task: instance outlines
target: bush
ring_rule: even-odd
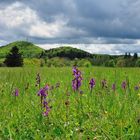
[[[45,60],[44,59],[40,59],[40,67],[43,67],[45,64]]]
[[[77,66],[82,67],[88,67],[92,66],[91,62],[89,60],[85,59],[82,59],[77,61]]]
[[[65,66],[64,61],[64,59],[56,57],[50,59],[48,59],[46,63],[47,66],[50,67],[54,66],[55,67],[61,67]]]
[[[115,67],[115,63],[114,60],[110,60],[106,62],[105,66],[111,67]]]
[[[24,61],[24,66],[40,66],[41,61],[40,63],[41,60],[36,58],[35,58],[25,58]]]
[[[125,60],[121,59],[119,61],[118,59],[116,66],[121,67],[125,67],[126,65],[126,64]]]

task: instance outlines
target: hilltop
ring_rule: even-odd
[[[19,50],[22,54],[24,58],[34,58],[39,57],[41,53],[43,50],[43,49],[37,46],[30,42],[22,41],[15,41],[17,42],[13,42],[4,46],[0,47],[0,58],[5,58],[5,57],[9,51],[10,51],[12,47],[16,46],[20,49]]]

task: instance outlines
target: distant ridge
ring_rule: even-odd
[[[71,59],[78,58],[85,58],[90,57],[90,59],[93,55],[87,52],[80,49],[75,48],[67,46],[62,46],[62,47],[50,49],[49,50],[45,50],[44,58],[46,55],[48,58],[59,57],[66,57]]]
[[[15,41],[17,42],[13,42],[8,44],[4,46],[1,46],[0,49],[0,58],[5,58],[5,57],[9,51],[10,51],[12,47],[16,46],[18,47],[20,52],[22,53],[24,58],[29,58],[38,57],[44,49],[41,48],[37,46],[30,42],[24,41]]]

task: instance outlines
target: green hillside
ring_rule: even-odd
[[[56,48],[48,50],[47,49],[43,55],[42,53],[42,57],[46,57],[50,58],[57,57],[62,57],[60,58],[65,57],[70,59],[79,58],[92,58],[93,55],[85,51],[79,49],[66,46],[61,47],[57,48]]]
[[[23,55],[24,58],[35,58],[40,56],[40,54],[43,50],[43,49],[35,45],[30,42],[22,41],[18,41],[11,43],[7,45],[0,47],[0,58],[5,58],[5,57],[9,52],[13,46],[17,46],[18,47],[20,51]]]

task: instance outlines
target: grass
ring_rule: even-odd
[[[102,68],[104,67],[78,68],[82,71],[83,79],[81,89],[84,93],[82,95],[77,92],[73,92],[71,85],[72,75],[72,68],[34,68],[0,68],[0,138],[5,140],[9,139],[18,140],[28,139],[30,140],[34,139],[37,140],[44,139],[51,140],[55,139],[56,140],[63,139],[70,140],[68,139],[76,140],[80,139],[84,140],[91,139],[103,140],[107,139],[112,140],[136,140],[140,138],[140,95],[139,97],[140,90],[136,91],[135,92],[134,88],[140,81],[140,72],[139,68]],[[39,88],[35,86],[36,78],[36,74],[39,72],[41,76],[41,87],[45,86],[47,83],[51,86],[55,86],[57,82],[60,82],[60,87],[49,91],[49,94],[47,98],[51,107],[48,117],[44,117],[42,114],[42,110],[40,106],[40,98],[37,94]],[[92,92],[90,92],[89,87],[89,81],[92,77],[96,79],[96,85]],[[127,89],[125,92],[121,87],[121,83],[125,80],[129,81],[129,87],[127,84]],[[101,88],[101,80],[105,78],[108,84],[108,88],[104,89]],[[19,88],[19,97],[12,96],[12,92],[15,88]],[[111,87],[113,82],[116,82],[117,87],[116,92],[112,91]]]

